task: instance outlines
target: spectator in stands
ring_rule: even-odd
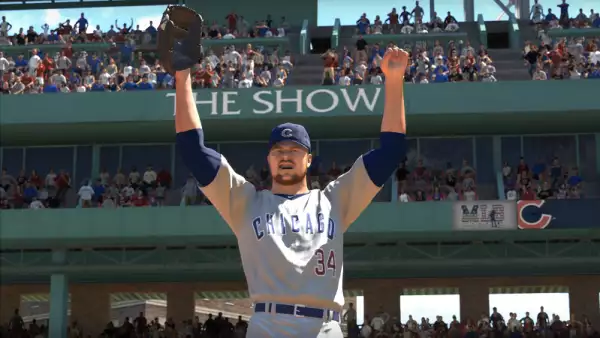
[[[566,0],[562,0],[562,3],[556,6],[560,8],[560,16],[559,20],[560,24],[564,27],[568,27],[570,18],[568,8],[569,10],[569,4],[567,4]]]
[[[543,8],[541,4],[539,4],[538,0],[534,0],[534,3],[532,7],[530,13],[529,17],[530,16],[532,23],[537,24],[542,22],[543,20]]]
[[[396,32],[398,24],[399,24],[399,15],[397,12],[396,8],[394,7],[391,12],[387,14],[387,18],[384,23],[389,25],[389,30],[390,34],[394,34]]]
[[[356,23],[356,28],[357,34],[363,35],[368,34],[370,34],[370,25],[371,25],[370,21],[367,17],[366,13],[363,13]]]
[[[444,30],[448,32],[455,32],[459,30],[459,27],[458,22],[454,16],[452,15],[450,11],[448,11],[446,17],[444,21]]]
[[[8,32],[12,27],[5,19],[0,27],[4,33],[0,36],[0,44],[29,44],[61,42],[61,46],[44,47],[45,52],[34,50],[29,61],[20,54],[13,63],[11,54],[0,56],[0,93],[7,94],[107,91],[163,89],[172,89],[174,85],[172,76],[165,74],[152,52],[152,48],[145,47],[149,52],[136,52],[135,47],[155,41],[156,29],[151,21],[147,29],[142,31],[139,26],[132,30],[133,20],[129,26],[125,24],[117,33],[114,29],[118,22],[104,34],[98,25],[93,33],[87,34],[89,24],[83,12],[74,27],[70,25],[70,20],[59,24],[55,30],[46,25],[41,26],[45,33],[38,35],[32,27],[25,33],[22,29],[12,37],[8,37]],[[224,68],[229,71],[234,68],[233,76],[214,77],[198,88],[238,87],[244,73],[246,79],[254,79],[254,67],[267,67],[272,76],[264,76],[253,84],[260,87],[275,86],[280,87],[286,84],[287,77],[293,68],[293,60],[290,53],[286,52],[283,62],[279,62],[278,49],[254,48],[249,44],[243,56],[231,45],[224,54],[208,51],[208,60],[204,60],[202,64],[210,64],[218,75]],[[283,36],[289,27],[282,16],[280,28],[270,27],[272,21],[269,17],[254,27],[250,36]],[[109,50],[96,50],[89,53],[84,50],[74,52],[71,43],[99,42],[108,42]],[[282,63],[286,74],[277,76],[278,68]],[[232,62],[233,68],[229,69],[229,62],[221,62],[219,55]],[[244,25],[245,21],[241,16],[236,18],[238,25]],[[32,81],[22,81],[29,76],[33,77]],[[221,33],[217,23],[216,28],[219,38]],[[231,31],[232,39],[236,36],[236,31]]]
[[[94,197],[95,193],[93,186],[92,188],[91,182],[88,181],[81,186],[78,193],[80,204],[82,208],[88,208],[92,206],[92,200],[95,196]]]

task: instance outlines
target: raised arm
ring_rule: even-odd
[[[344,231],[352,224],[369,204],[406,156],[406,149],[405,140],[406,126],[404,100],[404,76],[408,62],[408,53],[398,48],[394,48],[387,51],[382,62],[382,69],[386,75],[385,90],[385,101],[383,117],[380,132],[380,146],[359,157],[350,170],[328,185],[324,192],[330,195],[331,199],[337,201],[343,220]]]
[[[176,142],[184,163],[197,180],[201,189],[229,225],[236,231],[235,227],[238,223],[236,217],[241,217],[247,201],[255,191],[254,187],[241,176],[235,173],[225,158],[214,150],[205,146],[204,141],[204,133],[192,91],[191,83],[190,68],[197,63],[200,53],[201,20],[191,26],[187,37],[179,41],[173,40],[173,23],[166,14],[159,28],[159,49],[166,51],[160,53],[168,55],[163,59],[163,64],[168,65],[167,69],[175,73],[176,84],[175,103],[175,114]]]

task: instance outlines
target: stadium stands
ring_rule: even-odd
[[[433,321],[428,318],[414,319],[411,314],[405,323],[385,312],[365,315],[364,324],[356,326],[356,311],[352,306],[344,312],[343,328],[349,338],[390,337],[417,337],[422,336],[441,337],[486,337],[490,334],[500,338],[508,335],[512,337],[559,336],[571,332],[573,337],[595,337],[591,321],[584,315],[572,314],[571,319],[560,318],[557,314],[548,315],[541,305],[539,314],[519,314],[511,312],[503,315],[499,312],[495,311],[489,315],[483,313],[480,318],[465,319],[460,321],[454,316],[449,320],[437,315]],[[159,301],[137,302],[122,302],[112,307],[114,313],[131,313],[131,316],[118,318],[119,324],[108,323],[101,336],[105,338],[124,337],[149,338],[154,337],[177,337],[177,333],[181,336],[188,338],[243,338],[247,329],[247,320],[252,311],[251,303],[245,302],[236,308],[239,314],[228,312],[218,312],[217,304],[208,303],[204,305],[213,307],[214,313],[207,312],[210,308],[197,307],[197,317],[178,323],[165,317],[164,304]],[[19,337],[45,337],[47,333],[47,317],[38,315],[26,317],[15,316],[14,323],[23,322],[23,335]],[[85,335],[76,320],[69,324],[69,337],[79,338]],[[139,314],[133,312],[135,305],[142,305],[145,310]],[[43,307],[40,313],[49,310]],[[151,313],[157,317],[148,317]],[[0,334],[4,331],[0,325]]]
[[[537,198],[578,198],[595,195],[595,159],[593,135],[549,135],[525,137],[502,137],[502,156],[506,163],[502,168],[495,168],[491,158],[492,142],[490,137],[438,138],[410,139],[407,159],[395,176],[398,187],[398,196],[392,196],[392,188],[388,185],[377,199],[382,201],[397,200],[402,201],[494,199],[499,197],[496,182],[496,172],[503,171],[505,193],[511,196],[529,186]],[[91,146],[6,148],[2,150],[2,165],[6,171],[2,173],[0,195],[1,205],[5,208],[120,206],[196,205],[206,203],[171,144],[141,145],[102,145],[100,152],[100,177],[88,177],[92,171]],[[375,140],[364,139],[347,141],[319,140],[316,163],[310,174],[313,187],[323,187],[328,181],[344,172],[357,156],[369,149]],[[270,178],[264,162],[264,145],[260,143],[222,143],[210,145],[225,155],[240,174],[244,175],[260,189],[268,189]],[[519,194],[516,198],[530,198]]]
[[[92,33],[80,32],[79,26],[88,24],[83,13],[81,17],[86,23],[71,25],[69,20],[54,29],[46,25],[42,26],[43,32],[39,33],[32,27],[26,32],[21,28],[11,37],[8,31],[0,34],[0,94],[68,93],[73,92],[170,89],[174,87],[174,79],[162,69],[156,54],[156,29],[151,21],[144,31],[138,26],[134,29],[126,24],[120,29],[111,28],[104,33],[98,25]],[[293,58],[290,52],[283,49],[287,46],[286,30],[288,26],[284,19],[277,26],[269,19],[252,27],[241,16],[234,19],[239,21],[240,30],[221,26],[216,22],[204,28],[206,57],[195,67],[195,88],[221,88],[280,87],[286,85],[288,73],[293,69]]]
[[[475,22],[457,22],[449,11],[444,21],[435,12],[428,23],[424,21],[425,14],[417,9],[411,15],[403,7],[401,12],[391,11],[383,21],[381,13],[372,21],[364,14],[353,26],[340,26],[339,41],[324,53],[297,55],[289,45],[289,26],[284,19],[277,25],[270,18],[252,27],[242,17],[232,16],[224,26],[216,20],[205,28],[206,54],[195,69],[194,88],[220,88],[279,87],[287,85],[379,85],[386,81],[379,67],[386,45],[393,43],[411,51],[413,60],[405,81],[417,84],[456,82],[493,82],[505,80],[600,79],[599,20],[596,12],[572,18],[563,12],[559,19],[550,13],[542,19],[534,13],[533,22],[518,22],[522,38],[527,40],[522,57],[514,50],[488,49]],[[599,198],[597,134],[565,134],[561,135],[498,136],[504,164],[495,163],[493,136],[410,138],[408,155],[378,197],[377,201],[420,202],[501,199],[515,200]],[[100,157],[97,163],[92,159],[93,147],[88,145],[12,147],[0,147],[0,209],[157,207],[206,205],[211,203],[204,198],[182,162],[173,144],[100,144]],[[126,23],[121,30],[117,22],[104,33],[99,27],[92,33],[81,32],[68,21],[58,27],[42,26],[42,33],[15,27],[8,35],[4,24],[0,23],[0,95],[81,93],[99,91],[169,90],[175,87],[174,78],[163,72],[155,52],[156,33],[152,21],[146,30]],[[554,317],[543,323],[512,314],[501,319],[495,314],[474,321],[425,318],[405,323],[382,313],[368,315],[362,328],[347,322],[348,337],[409,337],[426,336],[445,337],[512,336],[517,330],[530,338],[535,331],[554,336],[576,332],[575,337],[592,336],[590,324],[585,317],[569,319]],[[108,325],[104,337],[115,337],[140,327],[143,337],[169,336],[177,332],[193,337],[243,337],[244,320],[238,322],[228,314],[232,322],[218,319],[219,327],[215,329],[201,316],[183,323],[148,319],[147,327],[140,321],[128,320],[116,327]],[[320,188],[346,171],[354,159],[379,141],[373,139],[315,140],[316,157],[310,172],[310,187]],[[209,145],[225,155],[234,168],[260,189],[268,189],[271,180],[264,162],[265,144],[260,142],[223,142]],[[33,322],[29,337],[44,337],[45,326]],[[223,309],[207,301],[201,305],[215,312]],[[80,331],[73,322],[70,333]],[[98,178],[88,175],[98,169]]]

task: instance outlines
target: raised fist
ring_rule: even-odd
[[[397,47],[392,48],[388,48],[384,56],[383,60],[381,64],[381,68],[384,73],[386,77],[386,81],[396,81],[394,80],[402,81],[404,78],[405,72],[408,65],[409,53]]]

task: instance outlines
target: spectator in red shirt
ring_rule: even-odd
[[[158,173],[157,178],[157,182],[158,184],[167,188],[169,188],[171,187],[172,179],[171,174],[165,169],[163,169]]]
[[[536,198],[535,194],[530,186],[522,186],[521,189],[521,200],[535,200]]]
[[[37,174],[36,170],[32,170],[31,175],[29,179],[29,182],[34,185],[37,189],[40,189],[42,187],[43,183],[43,181],[41,177]]]
[[[529,169],[524,159],[524,157],[520,157],[519,165],[518,165],[517,169],[517,173],[520,177],[525,176],[527,176],[529,173]]]
[[[65,56],[70,59],[72,59],[74,52],[73,48],[72,47],[72,43],[70,42],[68,42],[65,48],[62,49],[62,53],[64,53],[64,57]]]
[[[57,202],[57,203],[62,204],[64,203],[66,194],[68,190],[70,187],[70,179],[69,175],[65,172],[61,170],[61,171],[55,180],[57,189],[56,197],[55,198]]]
[[[132,205],[136,207],[141,207],[148,206],[149,204],[147,198],[144,196],[142,191],[140,190],[138,190],[137,194],[133,195],[131,201]]]
[[[237,21],[238,17],[236,13],[233,12],[229,14],[224,18],[227,20],[228,24],[228,29],[233,32],[234,31],[237,29]]]

